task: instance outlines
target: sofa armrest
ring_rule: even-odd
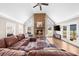
[[[25,51],[17,50],[10,49],[6,48],[0,48],[0,56],[22,56],[26,55],[26,52]]]

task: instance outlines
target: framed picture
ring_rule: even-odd
[[[37,27],[42,27],[42,22],[37,22]]]

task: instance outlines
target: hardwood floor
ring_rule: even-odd
[[[64,40],[60,40],[55,38],[48,38],[48,40],[51,44],[55,44],[58,48],[63,49],[69,52],[73,53],[77,55],[79,55],[79,48],[72,45],[68,43],[63,41]]]

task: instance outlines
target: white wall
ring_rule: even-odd
[[[4,17],[0,17],[0,38],[5,37],[6,37],[6,33],[7,33],[6,27],[7,23],[9,23],[13,24],[15,31],[15,35],[22,33],[23,33],[23,24],[21,24],[18,22],[11,20],[8,18]]]
[[[45,25],[45,32],[46,36],[53,36],[54,29],[53,25],[54,27],[54,23],[52,21],[51,23],[51,18],[48,16],[46,16]],[[49,30],[47,29],[51,27],[51,28],[53,29]]]
[[[34,21],[33,14],[30,18],[29,16],[29,19],[25,21],[24,26],[24,33],[27,33],[29,31],[34,35]],[[28,30],[28,27],[32,28],[31,29],[31,30]]]
[[[67,21],[65,21],[58,24],[61,26],[61,32],[60,30],[61,35],[61,39],[65,41],[73,44],[79,47],[79,17],[75,17],[77,18],[73,18]],[[76,39],[77,37],[76,41],[70,41],[70,25],[72,24],[76,24],[77,26],[77,31],[76,32],[77,34]],[[63,26],[67,26],[67,38],[63,38]]]

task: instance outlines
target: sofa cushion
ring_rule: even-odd
[[[29,40],[28,39],[24,39],[16,43],[10,47],[7,48],[14,49],[20,49],[21,46],[26,45],[27,46],[29,42]]]
[[[6,43],[7,47],[10,47],[11,46],[17,42],[18,42],[18,40],[16,36],[12,36],[4,38]]]
[[[0,48],[6,48],[6,45],[3,37],[1,40],[0,38]]]
[[[16,35],[19,41],[20,40],[21,40],[25,38],[25,35],[23,34],[18,34],[20,35]]]
[[[76,55],[65,51],[57,50],[33,50],[27,53],[29,54],[27,55],[32,56],[76,56]]]
[[[10,49],[6,48],[0,48],[0,56],[22,56],[26,55],[26,52],[25,51],[17,50]]]
[[[44,48],[40,47],[37,47],[37,46],[36,42],[28,42],[30,43],[26,46],[24,45],[20,47],[20,50],[23,50],[27,52],[33,50],[39,50]]]

